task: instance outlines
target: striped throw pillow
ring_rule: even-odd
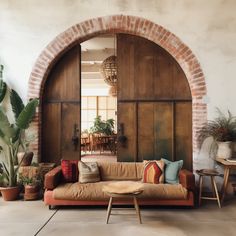
[[[61,160],[61,165],[63,178],[65,182],[77,182],[78,180],[78,160]]]
[[[97,162],[85,162],[79,161],[78,167],[79,169],[79,182],[82,183],[89,183],[98,182],[100,181],[100,177],[99,168],[97,164]]]
[[[164,165],[165,165],[164,161],[160,160],[156,161],[144,161],[143,179],[143,182],[146,183],[150,183],[155,184],[164,183]]]

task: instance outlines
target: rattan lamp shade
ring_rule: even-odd
[[[108,85],[112,86],[116,86],[117,82],[117,57],[113,55],[107,58],[102,62],[101,69],[101,74],[103,75],[104,79],[104,80]]]

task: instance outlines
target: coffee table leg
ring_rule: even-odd
[[[107,211],[107,215],[106,224],[108,224],[109,218],[111,213],[112,203],[112,197],[110,197]]]
[[[134,202],[134,207],[135,205],[136,212],[138,216],[140,224],[142,224],[140,211],[139,206],[137,200],[138,199],[134,196],[133,198]]]

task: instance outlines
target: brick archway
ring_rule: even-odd
[[[206,88],[205,79],[200,65],[196,57],[188,46],[183,43],[178,37],[161,26],[155,23],[140,17],[124,15],[114,15],[112,16],[99,17],[82,22],[71,27],[59,35],[52,41],[46,47],[39,56],[33,68],[29,79],[28,90],[28,98],[34,98],[36,97],[41,99],[46,79],[48,74],[53,66],[60,56],[76,44],[104,33],[124,33],[133,34],[147,39],[159,45],[171,54],[179,64],[183,70],[188,80],[192,96],[193,140],[193,152],[197,152],[197,133],[207,118],[207,109],[206,105],[203,101],[203,98],[206,94]],[[32,146],[37,158],[40,148],[40,139],[41,107],[39,107],[39,111],[31,125],[31,131],[35,134],[36,138]]]

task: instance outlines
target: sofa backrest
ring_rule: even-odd
[[[114,163],[110,162],[98,162],[98,164],[100,172],[100,176],[102,181],[117,180],[132,180],[134,181],[141,180],[143,175],[143,163],[139,163],[121,162]]]

